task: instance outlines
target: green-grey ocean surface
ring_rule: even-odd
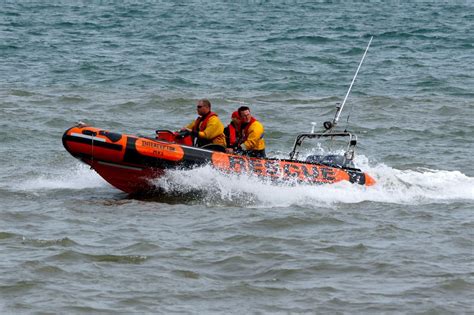
[[[474,313],[474,250],[473,241],[474,169],[473,165],[474,103],[474,7],[471,1],[388,2],[370,1],[257,1],[239,2],[185,1],[1,1],[0,20],[0,310],[2,314],[37,313],[87,314],[174,313],[205,314],[209,313],[446,314]],[[146,200],[129,199],[67,153],[61,143],[62,133],[79,120],[114,131],[153,136],[155,129],[176,129],[194,120],[196,99],[209,97],[215,110],[226,123],[236,107],[246,103],[266,127],[267,155],[286,157],[297,133],[310,131],[313,120],[319,124],[333,117],[336,103],[342,101],[370,36],[374,39],[339,122],[359,134],[357,165],[375,177],[378,185],[368,188],[347,184],[284,187],[250,178],[225,176],[206,167],[189,171],[173,171],[157,181],[169,194]]]

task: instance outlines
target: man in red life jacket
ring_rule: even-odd
[[[251,115],[249,107],[245,106],[241,106],[238,110],[241,121],[241,138],[239,142],[244,154],[253,157],[258,157],[262,158],[266,157],[265,150],[264,132],[264,128],[262,124]],[[227,149],[226,152],[232,153],[235,151],[232,149]]]
[[[226,127],[224,129],[224,133],[226,137],[227,148],[233,148],[233,149],[237,148],[240,137],[240,124],[241,126],[240,117],[238,111],[234,111],[231,116],[231,120],[230,124]]]
[[[217,114],[211,111],[211,103],[206,99],[202,99],[198,101],[197,108],[197,112],[199,116],[196,120],[180,130],[186,130],[192,134],[195,140],[195,146],[200,147],[210,144],[215,144],[223,146],[225,149],[226,145],[226,141],[224,133],[224,126],[218,117]]]

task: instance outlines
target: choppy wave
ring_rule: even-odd
[[[148,259],[148,256],[136,255],[126,255],[104,254],[94,254],[84,253],[77,251],[71,250],[67,250],[57,254],[55,254],[49,257],[48,260],[53,261],[80,261],[78,260],[97,262],[113,263],[132,264],[138,264],[142,263]]]
[[[248,3],[210,2],[64,2],[4,1],[0,16],[2,23],[0,105],[0,201],[0,240],[2,255],[0,274],[0,310],[9,315],[28,312],[89,313],[315,313],[428,313],[471,314],[474,286],[472,279],[473,181],[472,159],[473,123],[472,3],[458,1],[375,4],[371,1],[357,1],[358,8],[335,1],[290,2],[252,1]],[[154,129],[177,128],[195,119],[195,100],[207,97],[225,124],[234,109],[246,103],[264,124],[269,154],[290,148],[296,133],[310,130],[312,121],[322,122],[335,115],[334,103],[341,102],[371,34],[375,38],[343,112],[341,123],[362,136],[358,166],[376,178],[378,184],[368,188],[346,183],[331,185],[278,185],[254,177],[222,174],[208,167],[185,171],[172,171],[157,181],[171,197],[148,201],[129,199],[67,153],[61,146],[61,134],[77,120],[120,132],[153,135]]]
[[[35,247],[48,247],[53,246],[70,247],[76,245],[77,245],[77,243],[71,239],[67,237],[66,237],[59,239],[34,239],[22,237],[22,243],[25,244],[31,245]]]

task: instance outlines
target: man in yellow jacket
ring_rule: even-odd
[[[252,117],[249,107],[245,106],[241,106],[238,110],[240,116],[241,124],[241,134],[240,145],[243,151],[243,153],[251,157],[256,157],[265,158],[266,156],[265,152],[264,129],[263,125],[254,117]],[[228,150],[228,152],[232,152],[232,150]]]
[[[199,116],[196,120],[182,129],[190,132],[193,136],[195,140],[195,146],[200,147],[210,144],[215,144],[223,146],[225,149],[226,143],[224,132],[224,126],[218,117],[217,114],[211,111],[211,104],[209,100],[205,99],[200,99],[197,104],[197,112]]]

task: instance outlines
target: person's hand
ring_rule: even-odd
[[[179,132],[178,131],[178,136],[181,137],[181,138],[191,134],[191,130],[188,128],[181,128]]]
[[[196,138],[200,137],[199,136],[199,131],[193,131],[192,129],[184,127],[184,129],[183,127],[179,133],[179,135],[183,137],[186,136],[191,135]]]
[[[233,154],[242,154],[243,152],[242,148],[239,146],[237,146],[233,148],[226,148],[226,153]]]
[[[234,153],[237,154],[242,154],[244,151],[240,145],[236,146],[234,149]]]

